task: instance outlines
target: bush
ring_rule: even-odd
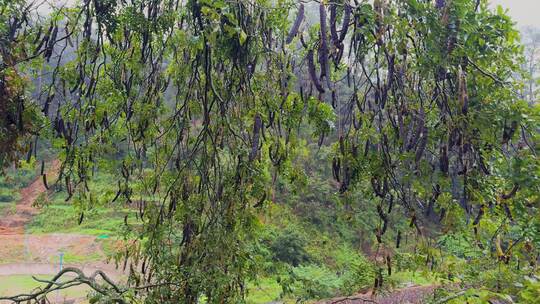
[[[8,203],[13,202],[17,200],[17,194],[12,191],[8,189],[4,189],[0,188],[0,202],[4,203]]]
[[[325,266],[308,265],[304,266],[295,267],[292,272],[292,277],[294,281],[292,288],[292,292],[297,296],[303,299],[311,299],[315,298],[319,299],[332,297],[338,293],[343,283],[341,279],[333,272]]]
[[[362,255],[350,247],[344,245],[338,248],[334,253],[336,266],[341,282],[339,289],[341,294],[352,294],[372,284],[374,277],[374,270],[372,264]]]
[[[304,248],[306,244],[306,240],[299,234],[291,229],[288,229],[283,232],[279,234],[271,241],[270,246],[270,250],[272,253],[274,260],[284,262],[296,267],[302,264],[311,261],[309,256]]]

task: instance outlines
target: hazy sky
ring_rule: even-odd
[[[509,10],[509,14],[517,23],[519,28],[522,28],[526,26],[531,26],[540,27],[540,0],[490,0],[493,6],[499,5]]]

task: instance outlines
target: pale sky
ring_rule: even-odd
[[[540,28],[540,0],[490,0],[493,6],[500,5],[504,8],[506,8],[509,10],[509,14],[512,18],[517,24],[520,29],[527,26],[534,26]]]

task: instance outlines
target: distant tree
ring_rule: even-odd
[[[531,27],[527,27],[523,32],[523,37],[525,61],[524,68],[530,78],[526,79],[526,86],[525,90],[526,94],[526,98],[530,103],[534,103],[538,101],[539,95],[538,87],[540,83],[540,29]]]

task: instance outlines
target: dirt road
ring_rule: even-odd
[[[34,208],[33,204],[38,197],[43,194],[47,195],[47,191],[41,177],[34,180],[31,184],[20,191],[21,198],[16,205],[16,211],[8,216],[0,217],[0,235],[10,235],[23,234],[25,225],[29,222],[34,215],[38,213],[38,209]],[[46,171],[47,179],[50,181],[55,179],[58,173],[60,167],[60,163],[57,159],[47,164],[49,168]]]
[[[387,294],[372,296],[370,292],[347,297],[334,298],[318,302],[317,304],[362,304],[366,303],[389,304],[419,304],[423,303],[425,299],[432,295],[436,287],[437,286],[410,286],[393,291]]]

